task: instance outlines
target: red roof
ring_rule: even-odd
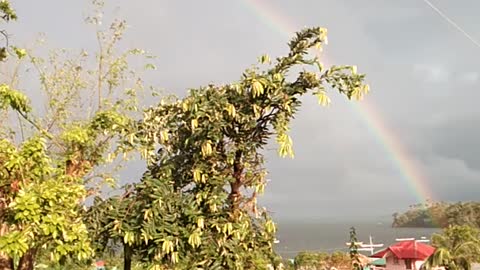
[[[412,259],[423,260],[427,258],[435,252],[435,248],[429,245],[412,240],[410,241],[402,241],[383,250],[371,256],[377,258],[384,258],[386,254],[390,251],[399,259]]]

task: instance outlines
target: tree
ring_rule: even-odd
[[[127,243],[138,247],[138,254],[155,269],[173,268],[178,269],[206,268],[211,269],[266,269],[267,265],[273,264],[276,257],[272,249],[276,227],[265,209],[257,209],[256,197],[264,191],[266,180],[262,149],[274,134],[278,145],[280,157],[293,156],[292,141],[288,134],[290,122],[301,105],[300,97],[310,93],[315,95],[321,105],[328,105],[327,84],[351,99],[361,99],[368,90],[368,86],[363,84],[364,75],[358,74],[355,66],[335,66],[325,69],[318,58],[308,58],[308,52],[311,48],[320,47],[326,42],[327,29],[316,27],[299,31],[289,44],[290,53],[271,62],[268,56],[261,56],[260,62],[269,66],[264,70],[257,67],[246,70],[239,82],[219,86],[213,85],[191,90],[183,99],[171,98],[164,99],[159,105],[147,110],[139,129],[138,137],[149,149],[149,168],[140,183],[136,185],[131,213],[139,223],[124,222],[131,217],[118,217],[116,228],[124,237]],[[298,68],[305,68],[293,77],[287,75]]]
[[[351,227],[350,232],[350,243],[349,252],[350,258],[352,262],[352,266],[354,270],[360,270],[362,269],[361,262],[359,258],[359,254],[358,249],[360,246],[357,238],[356,233],[355,227]]]
[[[448,224],[455,225],[467,225],[475,227],[480,228],[480,202],[459,202],[454,204],[449,205],[445,211],[445,215],[448,222]]]
[[[96,254],[100,255],[105,254],[105,251],[111,251],[120,246],[122,247],[123,253],[123,269],[128,270],[132,269],[132,259],[135,254],[136,247],[130,241],[131,234],[124,233],[125,229],[120,229],[125,227],[131,229],[133,225],[139,223],[138,216],[133,215],[133,211],[137,209],[136,201],[132,200],[133,188],[127,184],[124,194],[120,196],[114,196],[104,200],[99,197],[95,197],[93,205],[89,207],[84,217],[93,241]]]
[[[443,266],[448,270],[454,270],[458,269],[463,270],[471,270],[471,262],[477,262],[480,257],[480,232],[478,229],[467,226],[458,226],[454,225],[447,228],[440,234],[434,234],[432,237],[432,242],[436,249],[435,253],[429,257],[424,265],[427,270],[437,266]]]
[[[12,20],[16,20],[16,13],[11,6],[9,1],[2,1],[0,4],[0,16],[2,21],[7,23]],[[0,269],[6,269],[13,268],[13,261],[4,251],[0,249]],[[5,46],[0,47],[0,62],[4,61],[8,55],[7,50],[9,46],[8,36],[5,30],[1,30],[0,33],[3,37],[5,41]],[[0,219],[3,215],[3,211],[1,209],[3,209],[5,205],[9,201],[5,200],[1,200],[0,202]],[[9,228],[4,224],[0,224],[0,235],[4,235]],[[3,88],[0,92],[3,96],[4,89]],[[0,108],[5,105],[0,104]],[[4,135],[1,133],[0,131],[0,135]]]
[[[328,262],[329,254],[325,253],[321,253],[305,252],[306,251],[298,253],[295,257],[294,262],[295,269],[325,269],[327,266]]]
[[[10,2],[7,0],[3,0],[1,1],[0,2],[0,20],[7,23],[18,18],[15,11],[11,6]],[[3,38],[5,41],[5,46],[1,47],[0,48],[0,62],[4,61],[7,58],[8,54],[9,45],[8,36],[7,32],[4,30],[0,30],[0,34]],[[13,48],[18,55],[18,53],[22,53],[25,51],[13,47]]]
[[[340,252],[338,251],[331,254],[325,253],[301,252],[295,257],[294,262],[294,269],[302,270],[313,269],[311,270],[322,269],[330,269],[333,267],[338,269],[341,268],[350,268],[352,264],[352,261],[348,253]]]
[[[467,225],[480,228],[480,202],[460,202],[456,203],[438,202],[427,201],[427,203],[410,206],[409,210],[399,215],[393,216],[393,220],[392,227],[436,227],[445,228],[451,225]]]
[[[53,262],[73,255],[79,260],[89,258],[93,252],[88,232],[83,220],[81,208],[86,197],[97,193],[98,189],[106,183],[114,183],[114,169],[124,159],[123,155],[135,150],[132,143],[136,133],[136,121],[140,116],[137,96],[144,87],[138,74],[128,64],[129,57],[147,56],[144,51],[135,49],[117,53],[116,48],[126,26],[124,21],[114,21],[106,30],[99,28],[97,35],[100,46],[99,51],[91,56],[84,51],[74,53],[67,50],[53,51],[47,61],[34,55],[32,51],[17,54],[18,63],[11,65],[14,70],[12,77],[1,79],[13,83],[0,85],[0,108],[2,116],[0,125],[0,219],[2,230],[0,236],[0,249],[4,255],[0,263],[4,269],[14,269],[13,261],[18,261],[17,270],[33,269],[36,258],[40,254],[47,254]],[[17,90],[19,74],[23,69],[35,70],[39,80],[38,88],[43,92],[45,111],[37,111],[25,91]],[[90,23],[97,23],[99,18],[89,18]],[[5,13],[5,1],[1,1],[0,7]],[[102,2],[94,1],[98,8],[102,7]]]

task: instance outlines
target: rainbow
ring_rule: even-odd
[[[382,118],[381,114],[377,111],[372,103],[365,100],[360,102],[353,102],[352,108],[364,123],[365,125],[383,148],[392,163],[396,168],[409,189],[412,193],[418,203],[423,203],[430,199],[435,199],[429,188],[427,179],[420,168],[418,167],[410,156],[408,150],[402,145],[401,140],[397,138]],[[279,34],[288,37],[292,37],[299,27],[293,23],[284,15],[272,6],[268,5],[267,1],[259,0],[240,0],[241,4],[255,15],[263,23]]]

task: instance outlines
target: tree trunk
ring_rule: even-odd
[[[13,259],[7,255],[2,252],[1,254],[0,252],[0,270],[14,270]]]
[[[232,209],[234,211],[238,209],[240,204],[241,198],[241,192],[240,190],[243,184],[243,173],[244,167],[242,163],[242,155],[243,155],[242,151],[238,150],[235,155],[235,158],[233,166],[233,176],[235,180],[234,182],[230,183],[231,190],[230,191],[229,197]]]
[[[32,270],[34,269],[34,265],[36,253],[37,250],[34,248],[32,248],[28,250],[27,251],[20,259],[17,270]]]
[[[131,246],[127,244],[123,244],[124,250],[124,270],[131,270],[131,264],[132,254],[132,250]]]

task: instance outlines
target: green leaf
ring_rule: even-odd
[[[157,69],[155,65],[150,63],[145,65],[145,69],[150,70],[156,70]]]
[[[19,48],[15,47],[13,47],[13,49],[15,53],[18,58],[18,59],[22,59],[27,55],[27,51],[24,49]]]

